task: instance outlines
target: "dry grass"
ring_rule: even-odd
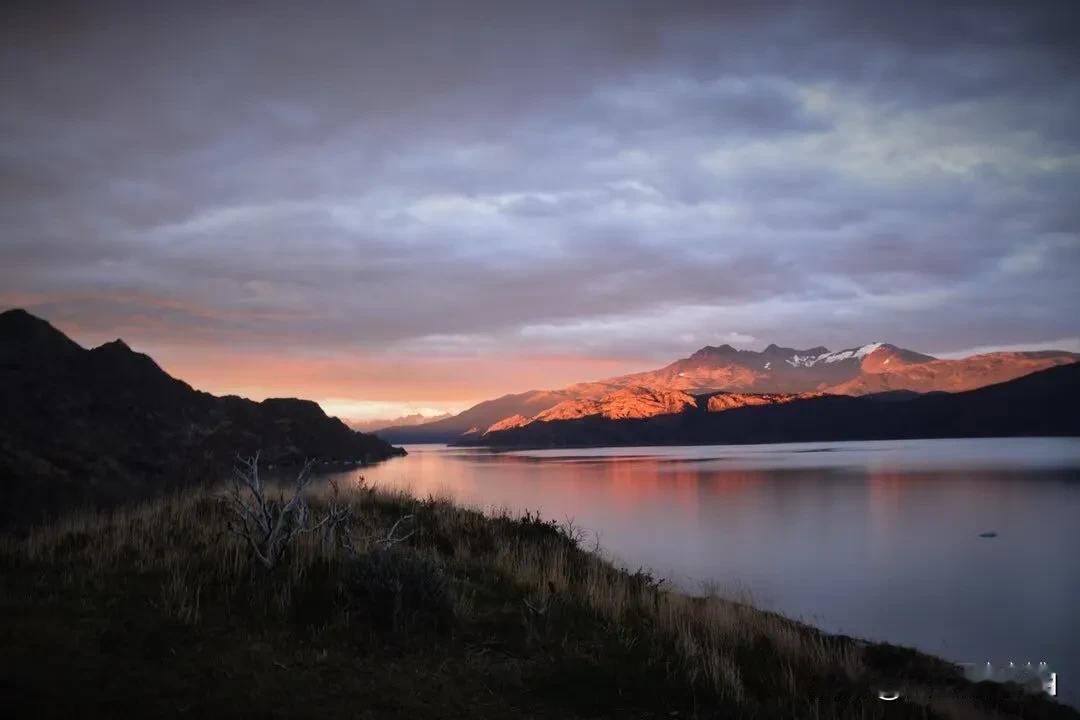
[[[875,696],[876,685],[898,667],[875,659],[875,646],[819,631],[774,614],[715,596],[693,597],[668,590],[647,573],[620,571],[600,554],[580,548],[580,534],[531,515],[489,514],[457,506],[445,498],[418,499],[405,494],[377,491],[360,484],[344,491],[352,512],[349,530],[356,551],[362,558],[403,514],[415,515],[415,532],[399,551],[419,560],[411,575],[387,581],[398,598],[393,629],[412,628],[434,643],[456,647],[457,660],[487,688],[493,685],[523,693],[534,709],[550,701],[567,714],[606,714],[575,695],[575,683],[594,688],[600,701],[701,716],[804,717],[884,717],[885,707]],[[301,535],[273,573],[255,565],[241,541],[225,531],[224,510],[215,498],[202,494],[185,494],[106,514],[79,514],[0,543],[0,563],[23,579],[18,600],[37,604],[77,597],[84,608],[111,601],[120,585],[138,577],[152,613],[195,631],[225,627],[302,628],[288,632],[340,635],[377,632],[374,609],[347,596],[353,558],[332,533]],[[890,704],[888,717],[982,717],[979,703],[945,665],[911,652],[903,662],[915,662],[923,676],[913,680],[898,676],[891,679],[911,689],[906,710]],[[425,582],[415,574],[427,572],[446,580],[454,596],[450,631],[398,621],[400,615],[425,610],[401,606],[402,583]],[[530,684],[528,677],[547,677],[561,688],[555,701]],[[948,692],[961,699],[946,701],[927,675],[944,672]],[[1051,717],[1024,710],[1024,705],[1016,716]]]

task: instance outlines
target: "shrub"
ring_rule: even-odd
[[[365,616],[373,623],[388,626],[395,632],[408,628],[428,627],[437,630],[447,630],[454,619],[454,599],[447,576],[441,564],[411,549],[376,545],[369,550],[346,560],[343,586],[346,608],[349,613]]]

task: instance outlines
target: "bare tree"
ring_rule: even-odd
[[[397,529],[404,521],[415,520],[415,516],[411,514],[407,514],[398,519],[390,529],[385,537],[379,541],[384,547],[389,548],[407,539],[416,533],[416,528],[405,534],[399,537],[396,536]]]
[[[398,519],[391,527],[384,537],[368,541],[374,546],[389,549],[413,536],[416,532],[416,528],[403,535],[397,537],[398,528],[407,521],[415,521],[415,515],[407,514]],[[357,549],[351,532],[348,526],[344,526],[340,544],[353,558],[357,557],[361,554]]]
[[[277,565],[287,548],[299,535],[324,529],[331,533],[351,517],[350,507],[340,501],[337,483],[331,482],[334,492],[327,512],[315,523],[308,525],[310,511],[303,494],[310,482],[314,460],[307,460],[296,477],[292,497],[286,502],[281,494],[276,498],[269,497],[259,474],[259,452],[249,459],[237,456],[230,488],[224,497],[224,503],[229,512],[229,530],[246,541],[255,559],[267,569],[272,569]]]

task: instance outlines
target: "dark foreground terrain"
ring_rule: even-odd
[[[586,717],[911,718],[1076,718],[1076,712],[1013,686],[969,683],[950,664],[910,650],[830,635],[773,614],[715,597],[694,598],[670,591],[648,574],[624,572],[581,546],[573,530],[526,517],[488,516],[441,501],[375,492],[360,483],[343,491],[353,515],[335,534],[303,534],[273,571],[251,562],[249,549],[226,529],[221,499],[195,491],[104,515],[77,515],[0,542],[0,685],[6,717],[582,718]],[[901,700],[883,703],[876,694],[883,688],[900,690]],[[398,544],[379,542],[399,519]],[[347,528],[353,549],[341,545]]]

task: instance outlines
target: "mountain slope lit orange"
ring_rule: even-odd
[[[675,414],[701,406],[709,412],[720,412],[743,407],[779,404],[818,396],[822,393],[737,393],[721,392],[699,398],[682,391],[657,389],[636,386],[617,390],[598,399],[567,400],[531,418],[515,415],[493,424],[487,429],[488,433],[521,427],[532,423],[598,417],[609,419],[640,419]]]
[[[665,414],[675,414],[687,408],[696,406],[696,400],[693,396],[678,390],[642,387],[630,387],[617,390],[598,399],[582,399],[565,401],[535,416],[535,420],[541,421],[562,420],[598,415],[610,419],[626,419],[650,417]]]
[[[824,347],[800,349],[770,345],[761,351],[739,350],[727,345],[709,346],[658,369],[572,385],[559,390],[525,392],[481,403],[452,418],[412,428],[393,428],[383,435],[399,442],[422,441],[433,436],[449,440],[469,430],[479,432],[516,427],[533,422],[601,416],[611,419],[641,418],[678,413],[698,402],[694,396],[707,396],[708,410],[716,411],[749,405],[786,402],[813,394],[859,395],[900,390],[920,392],[969,390],[1013,379],[1041,370],[1078,361],[1080,355],[1064,351],[996,352],[959,359],[940,359],[885,343],[878,342],[834,352]]]
[[[1079,358],[1073,354],[1054,351],[1040,352],[998,352],[978,355],[956,360],[944,360],[934,359],[928,362],[905,365],[901,367],[880,366],[876,372],[863,372],[850,380],[833,386],[829,391],[837,394],[860,395],[895,390],[960,392],[1006,381],[1051,367],[1074,362]]]
[[[820,396],[822,393],[776,394],[765,394],[732,393],[722,392],[708,397],[706,407],[709,412],[720,412],[743,407],[778,404]]]

